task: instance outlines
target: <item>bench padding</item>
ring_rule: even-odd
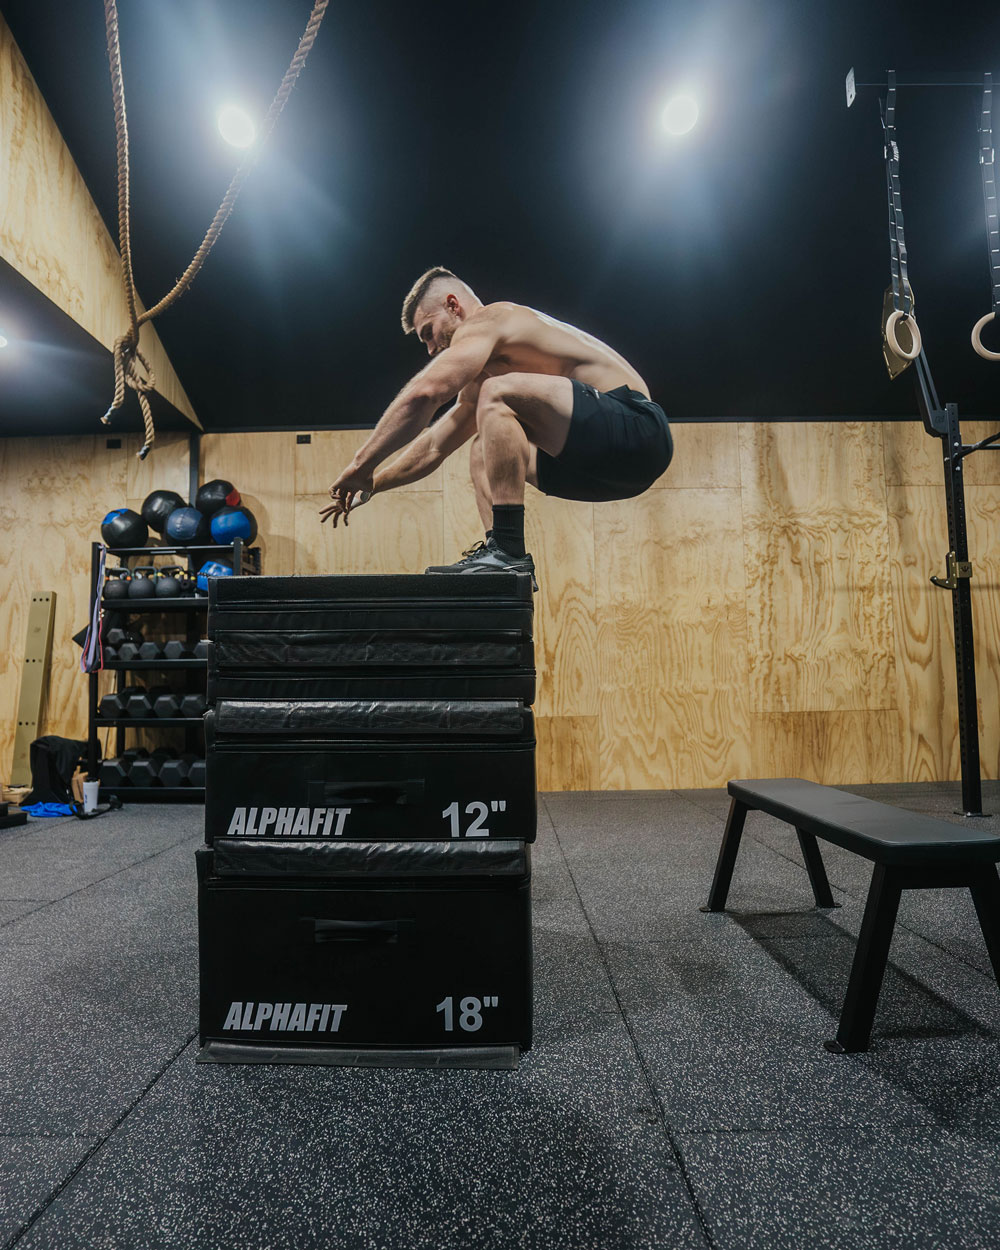
[[[903,810],[803,779],[733,780],[727,785],[730,796],[752,809],[761,810],[815,836],[881,864],[925,864],[939,862],[1000,862],[1000,836],[974,824],[955,824]]]

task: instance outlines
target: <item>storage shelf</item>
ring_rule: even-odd
[[[205,724],[202,716],[194,717],[131,717],[127,716],[115,717],[106,717],[99,714],[95,718],[95,723],[99,726],[140,726],[201,725]]]
[[[109,795],[115,795],[124,801],[130,798],[146,801],[152,800],[169,801],[187,800],[193,802],[204,803],[205,793],[204,787],[189,786],[181,787],[151,786],[147,787],[127,786],[108,786],[100,785],[99,790],[99,801],[105,801]]]
[[[105,611],[129,613],[145,611],[176,612],[203,608],[208,609],[208,595],[196,597],[176,597],[172,598],[154,597],[139,599],[128,598],[107,600],[102,598],[102,604]]]
[[[160,660],[110,661],[104,665],[102,671],[154,670],[173,669],[204,669],[207,665],[207,660],[203,658],[190,658],[175,660],[164,659]]]

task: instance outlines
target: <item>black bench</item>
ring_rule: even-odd
[[[969,887],[996,978],[1000,984],[1000,878],[995,867],[1000,858],[1000,836],[971,824],[955,824],[913,813],[801,779],[733,780],[728,784],[731,804],[706,912],[724,911],[747,812],[757,809],[795,826],[818,907],[835,907],[816,839],[823,839],[874,862],[874,869],[836,1040],[824,1043],[834,1053],[867,1051],[902,889]]]

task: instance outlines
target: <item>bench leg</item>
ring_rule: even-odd
[[[982,879],[971,885],[970,889],[996,979],[1000,985],[1000,878],[995,867],[983,865]]]
[[[823,908],[832,908],[838,906],[834,901],[825,869],[815,836],[796,828],[799,843],[817,906]]]
[[[704,912],[715,912],[724,911],[742,835],[748,808],[734,798],[732,800],[707,905],[699,909]]]
[[[825,1043],[826,1048],[835,1053],[863,1052],[868,1049],[876,1007],[884,975],[902,888],[900,872],[881,864],[875,864],[874,871],[836,1039]]]

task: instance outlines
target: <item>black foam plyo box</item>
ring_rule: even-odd
[[[201,1043],[242,1043],[272,1049],[285,1047],[413,1048],[530,1046],[532,1025],[530,849],[518,841],[483,843],[370,843],[282,844],[264,841],[234,842],[225,839],[198,852]]]
[[[218,837],[260,838],[468,840],[516,838],[534,841],[536,824],[535,746],[532,711],[516,700],[450,700],[258,701],[222,700],[206,715],[206,843]]]
[[[518,698],[530,705],[535,692],[530,579],[526,575],[490,574],[467,577],[451,575],[350,576],[213,579],[210,583],[208,688],[210,698],[372,698],[475,697]]]

